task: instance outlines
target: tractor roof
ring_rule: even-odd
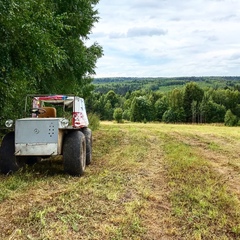
[[[57,105],[63,105],[68,106],[72,105],[73,102],[75,98],[80,98],[73,95],[28,95],[28,97],[30,97],[34,100],[40,101],[42,102],[49,103]]]

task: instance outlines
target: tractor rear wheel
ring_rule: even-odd
[[[76,176],[82,176],[85,170],[86,166],[86,142],[84,134],[80,131],[71,131],[65,136],[63,146],[63,152],[64,170],[71,175]]]

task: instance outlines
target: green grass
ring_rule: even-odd
[[[222,126],[198,125],[144,124],[130,123],[118,124],[107,122],[102,122],[99,129],[93,132],[93,163],[88,167],[84,176],[79,178],[64,174],[61,161],[43,162],[8,176],[0,175],[0,239],[107,239],[112,240],[135,239],[240,239],[240,194],[238,187],[240,179],[239,156],[237,152],[240,138],[240,133],[237,128],[229,128]]]
[[[198,152],[194,150],[190,147],[175,141],[170,138],[165,146],[166,156],[166,163],[168,170],[169,183],[171,188],[172,188],[171,199],[173,207],[173,214],[177,219],[178,224],[181,229],[181,235],[187,239],[193,237],[197,239],[212,239],[213,237],[216,239],[235,239],[240,237],[240,227],[239,223],[240,217],[240,208],[239,199],[230,192],[217,173],[212,170],[210,165],[205,159],[200,156]]]

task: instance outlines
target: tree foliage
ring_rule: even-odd
[[[225,125],[228,126],[236,126],[238,124],[238,120],[237,116],[234,115],[230,109],[228,110],[227,110],[224,120]]]
[[[122,122],[123,116],[123,112],[122,108],[116,108],[114,111],[113,117],[118,123]]]
[[[131,121],[136,122],[150,121],[151,120],[151,116],[152,112],[151,105],[148,99],[144,96],[138,96],[140,97],[135,97],[132,102],[131,107]]]
[[[22,108],[22,102],[17,99],[23,99],[26,93],[74,93],[85,97],[93,88],[91,83],[97,59],[102,56],[102,48],[96,43],[90,46],[86,46],[86,42],[93,26],[98,20],[98,12],[93,8],[99,0],[37,0],[2,0],[0,3],[0,36],[1,40],[0,51],[1,56],[0,61],[0,111],[1,115],[6,115],[5,99],[9,99],[16,109]],[[10,112],[12,107],[8,105]]]
[[[102,120],[108,120],[111,113],[113,113],[116,108],[121,108],[123,112],[122,116],[124,120],[129,120],[137,122],[154,121],[162,121],[168,123],[219,123],[224,123],[229,126],[233,124],[237,125],[240,118],[240,92],[234,88],[232,89],[226,89],[202,88],[196,83],[187,83],[184,88],[178,89],[174,89],[165,93],[157,91],[152,91],[144,89],[133,91],[134,92],[129,91],[124,95],[117,94],[112,90],[105,94],[94,91],[90,100],[91,101],[87,101],[87,108],[96,113],[99,114]],[[228,110],[232,110],[230,115]],[[188,118],[186,117],[188,113]]]
[[[204,91],[194,82],[191,82],[186,84],[185,89],[183,100],[183,105],[186,117],[186,122],[199,122],[199,117],[200,117],[199,113],[200,111],[199,110],[200,104],[202,100],[204,95]]]
[[[165,96],[161,98],[160,98],[156,101],[154,106],[155,110],[155,119],[158,121],[162,121],[163,116],[164,114],[168,109],[168,104],[167,97]]]
[[[181,107],[180,109],[172,108],[171,107],[166,111],[165,111],[163,115],[162,120],[167,123],[175,123],[184,122],[185,120],[185,116],[184,109]]]
[[[176,88],[183,88],[187,83],[191,82],[195,82],[201,87],[205,89],[207,88],[220,89],[226,89],[230,88],[231,89],[240,90],[240,86],[239,82],[240,80],[240,76],[216,76],[196,77],[191,77],[133,77],[122,77],[94,78],[94,84],[96,87],[96,91],[106,94],[109,90],[113,90],[117,94],[124,95],[128,92],[132,92],[143,89],[148,90],[155,92],[157,91],[166,92],[170,91]]]

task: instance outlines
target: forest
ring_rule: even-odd
[[[157,121],[169,123],[223,123],[228,126],[235,126],[239,125],[240,113],[240,89],[238,84],[240,79],[239,77],[211,77],[197,78],[194,77],[190,78],[150,79],[129,78],[109,79],[94,79],[95,89],[92,94],[91,98],[87,98],[87,108],[90,112],[95,113],[99,116],[101,120],[115,120],[119,122],[126,120],[136,122],[148,122]],[[148,87],[155,85],[155,89]]]
[[[215,76],[199,77],[193,76],[191,77],[176,77],[172,78],[168,77],[160,77],[154,78],[146,77],[140,78],[126,77],[104,78],[95,78],[93,82],[95,86],[95,90],[102,93],[106,93],[110,90],[112,90],[116,93],[122,95],[129,91],[133,91],[143,89],[155,91],[159,90],[165,92],[167,92],[175,88],[183,87],[186,83],[193,82],[197,82],[200,87],[204,88],[211,87],[215,89],[220,88],[230,88],[234,87],[235,89],[239,87],[240,77],[236,76]]]

